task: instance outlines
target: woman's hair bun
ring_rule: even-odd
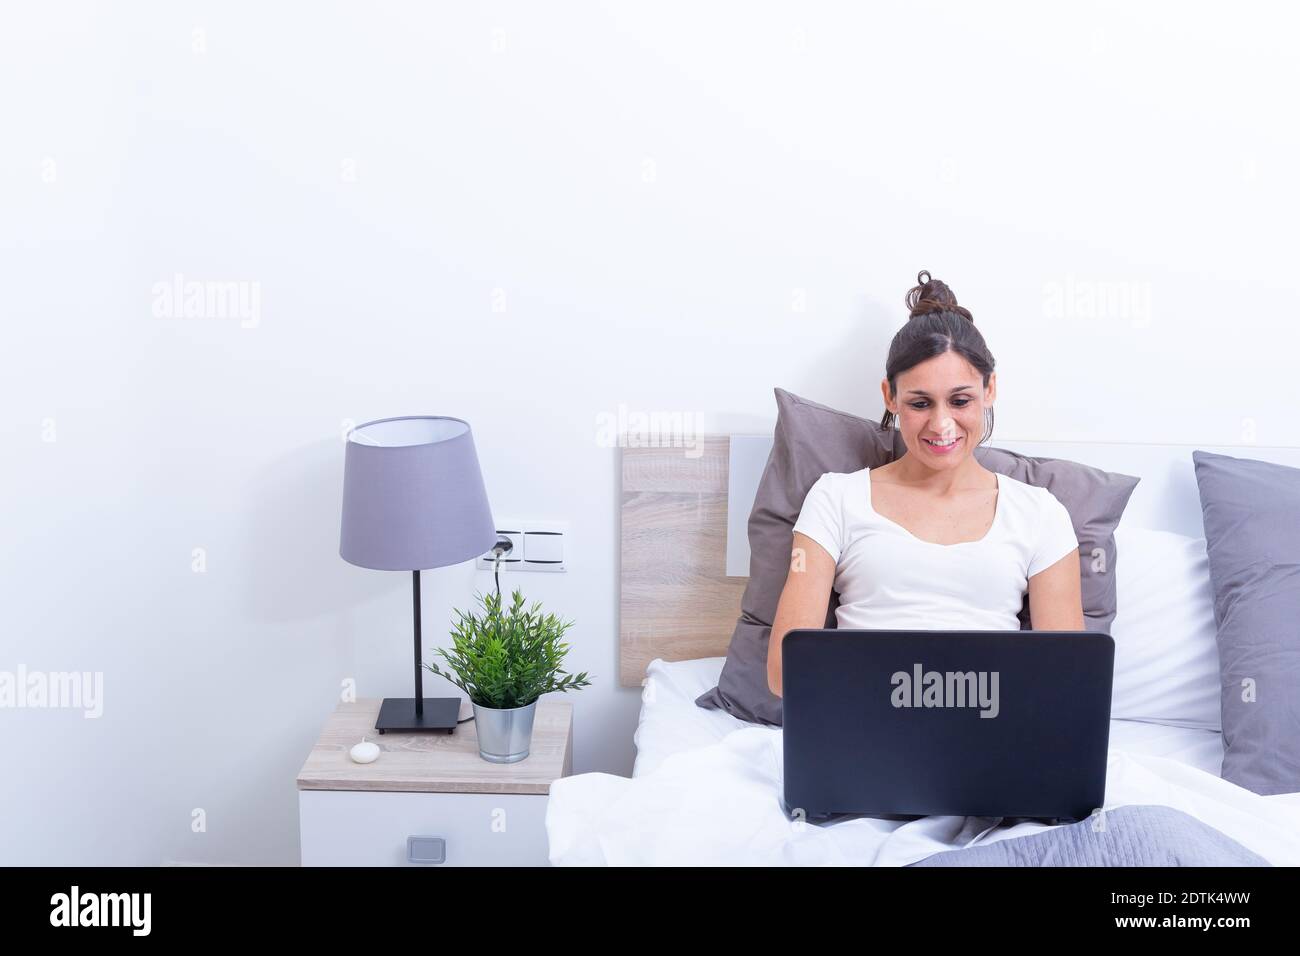
[[[909,319],[932,313],[951,312],[973,322],[973,316],[969,310],[959,305],[953,291],[941,280],[933,279],[928,271],[922,270],[917,277],[918,285],[908,291],[905,301],[909,309]]]

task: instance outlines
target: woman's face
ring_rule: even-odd
[[[910,455],[930,468],[948,470],[961,465],[983,437],[987,409],[992,407],[996,390],[996,373],[991,373],[988,389],[983,388],[980,373],[958,353],[949,351],[925,361],[896,377],[896,398],[890,399],[888,379],[882,381],[885,406],[897,416],[898,428]]]

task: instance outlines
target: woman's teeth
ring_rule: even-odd
[[[926,442],[937,447],[947,447],[953,444],[959,439],[954,438],[944,441],[925,439]]]

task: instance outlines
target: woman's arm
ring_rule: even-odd
[[[825,548],[803,533],[794,532],[790,570],[780,598],[770,635],[767,663],[768,687],[777,697],[782,695],[781,644],[788,631],[801,628],[820,628],[824,626],[834,578],[835,561]]]
[[[1085,631],[1081,597],[1081,581],[1079,555],[1077,551],[1072,551],[1054,564],[1028,579],[1028,590],[1032,628],[1036,631]]]

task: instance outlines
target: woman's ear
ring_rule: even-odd
[[[888,378],[884,378],[881,382],[882,397],[886,410],[893,412],[894,410],[890,408],[890,399]]]

